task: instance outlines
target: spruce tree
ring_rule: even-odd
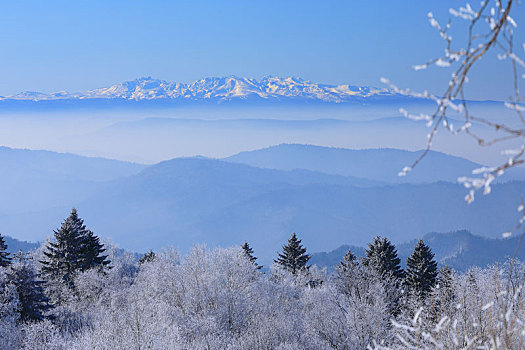
[[[391,277],[398,279],[402,279],[404,276],[404,272],[400,265],[400,260],[397,255],[397,251],[395,247],[387,238],[378,236],[374,238],[373,242],[368,244],[368,248],[366,251],[366,255],[362,260],[363,265],[368,266],[376,270],[376,271],[382,278]]]
[[[436,282],[437,274],[437,263],[434,259],[434,255],[429,247],[420,239],[417,243],[411,256],[407,258],[407,266],[405,282],[409,290],[415,295],[420,298],[425,298],[430,293]]]
[[[311,256],[306,253],[306,249],[301,246],[301,240],[297,239],[295,232],[294,232],[289,240],[288,239],[288,244],[283,246],[283,251],[279,254],[278,259],[274,261],[282,266],[293,274],[295,275],[298,271],[307,269],[310,267],[306,265]]]
[[[261,269],[262,267],[262,265],[258,265],[256,261],[257,259],[258,258],[254,256],[254,252],[253,250],[247,242],[245,242],[241,247],[243,251],[243,252],[247,258],[257,269]]]
[[[0,233],[0,267],[5,267],[9,266],[11,262],[11,258],[9,256],[10,253],[7,250],[7,245],[3,236]]]
[[[82,219],[78,217],[77,211],[74,207],[69,216],[64,221],[59,229],[54,231],[55,242],[50,242],[43,253],[45,258],[44,260],[40,261],[42,265],[42,275],[47,279],[55,281],[59,281],[71,288],[73,287],[73,280],[77,273],[93,268],[97,268],[101,270],[109,264],[106,255],[101,255],[105,250],[100,242],[98,237],[91,231],[87,230]]]
[[[354,268],[358,265],[357,261],[357,257],[350,251],[352,250],[348,250],[346,254],[344,255],[342,260],[337,267],[337,268],[343,272],[347,271]]]
[[[401,286],[404,273],[400,265],[400,260],[397,255],[397,251],[392,243],[387,239],[383,237],[377,236],[372,243],[369,243],[366,252],[366,256],[362,260],[362,264],[367,267],[373,269],[384,285],[387,291],[387,300],[389,313],[394,317],[398,315],[400,311],[400,303],[402,291]]]
[[[82,243],[80,251],[82,261],[81,262],[81,271],[85,271],[95,267],[101,271],[111,262],[107,259],[107,255],[102,255],[105,251],[103,244],[100,243],[100,239],[90,230],[85,230],[81,232],[82,239]]]
[[[138,260],[138,264],[141,265],[145,263],[152,262],[153,262],[156,257],[156,255],[151,249],[146,253]]]
[[[44,317],[44,313],[50,308],[49,299],[45,296],[43,286],[44,282],[40,279],[28,257],[20,251],[14,255],[14,260],[10,267],[8,277],[9,282],[15,286],[18,296],[19,303],[18,306],[18,311],[20,315],[20,321],[25,322],[41,321]]]
[[[66,285],[71,288],[73,287],[73,280],[78,271],[80,271],[83,265],[83,260],[81,250],[83,241],[82,230],[83,224],[79,218],[74,208],[69,216],[61,225],[60,229],[54,231],[55,242],[49,242],[43,253],[45,259],[40,261],[42,265],[41,272],[43,276],[46,280],[58,281]]]
[[[342,293],[346,294],[350,294],[353,287],[355,287],[355,284],[358,279],[357,277],[361,274],[359,270],[359,266],[357,262],[357,257],[349,250],[343,257],[342,261],[336,266],[335,273],[336,281],[337,281],[336,285]]]

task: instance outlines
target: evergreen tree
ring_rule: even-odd
[[[138,260],[138,264],[141,265],[145,263],[154,261],[156,255],[151,249],[146,253]]]
[[[46,259],[39,262],[42,264],[41,273],[46,280],[60,281],[72,289],[73,286],[73,280],[77,272],[80,271],[83,265],[83,259],[81,254],[82,242],[83,244],[82,228],[83,224],[79,218],[74,208],[69,216],[61,225],[60,229],[54,231],[55,242],[49,242],[43,253]]]
[[[106,255],[101,255],[105,250],[97,237],[91,231],[86,229],[82,219],[78,217],[77,210],[73,208],[68,218],[66,218],[59,229],[54,231],[55,241],[48,244],[44,252],[45,259],[41,261],[42,267],[42,273],[45,278],[55,281],[59,281],[71,288],[73,287],[73,280],[77,273],[93,268],[98,268],[101,270],[110,263]]]
[[[288,244],[283,246],[283,251],[279,255],[278,259],[274,261],[282,266],[293,274],[295,275],[298,271],[310,268],[306,265],[311,256],[306,253],[306,249],[301,246],[301,240],[297,239],[296,235],[294,232],[291,237],[288,241]]]
[[[372,241],[374,242],[368,244],[368,248],[366,251],[366,255],[362,260],[363,265],[368,266],[376,270],[379,275],[383,278],[392,277],[396,279],[402,279],[404,276],[404,272],[400,265],[400,260],[397,255],[397,251],[394,246],[387,238],[378,236]]]
[[[337,268],[343,272],[347,271],[354,268],[358,265],[357,261],[357,257],[350,251],[352,250],[348,250],[346,254],[344,255],[342,260],[337,267]]]
[[[107,259],[107,255],[102,255],[105,251],[103,244],[100,243],[100,239],[90,230],[85,230],[81,232],[82,240],[82,245],[80,251],[82,261],[81,262],[81,271],[85,271],[92,268],[96,268],[102,271],[111,261]]]
[[[18,306],[18,311],[20,315],[20,321],[24,322],[39,321],[44,318],[44,313],[50,308],[49,299],[45,296],[43,286],[44,282],[39,279],[34,267],[25,254],[20,251],[14,255],[14,260],[10,267],[8,277],[9,282],[15,286],[18,296],[19,303]]]
[[[247,242],[245,242],[241,247],[243,250],[243,252],[248,259],[252,264],[254,264],[257,269],[261,269],[262,267],[262,265],[258,265],[256,261],[257,259],[258,258],[254,256],[254,252],[253,250]]]
[[[420,298],[425,298],[430,293],[436,282],[437,274],[437,263],[434,259],[434,255],[429,247],[420,239],[417,243],[411,256],[407,258],[407,266],[405,282],[409,290]]]
[[[0,267],[7,267],[11,263],[11,259],[9,256],[10,253],[7,250],[7,245],[3,236],[0,233]]]
[[[361,271],[359,271],[359,266],[357,262],[357,258],[349,249],[348,252],[344,255],[342,260],[336,267],[335,272],[335,276],[338,283],[336,284],[342,293],[346,294],[350,294],[352,289],[356,290],[355,289],[355,284],[358,279],[358,275],[361,275]]]

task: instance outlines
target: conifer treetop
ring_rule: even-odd
[[[310,267],[305,264],[310,260],[311,256],[306,253],[306,249],[301,245],[301,240],[296,237],[295,231],[288,241],[288,244],[283,246],[283,250],[282,253],[279,253],[278,258],[275,262],[281,265],[293,274],[295,274],[299,271]]]
[[[396,248],[386,237],[376,236],[373,241],[374,242],[368,244],[368,248],[366,251],[366,256],[361,260],[365,266],[369,266],[375,269],[383,278],[388,277],[393,277],[401,280],[404,276],[404,272],[400,265],[400,260],[398,257]]]
[[[9,257],[9,253],[10,254],[7,250],[7,245],[3,236],[0,233],[0,267],[6,267],[10,265],[11,261],[11,257]]]
[[[411,256],[407,258],[407,266],[405,282],[410,290],[420,297],[424,297],[430,293],[436,282],[436,279],[438,275],[437,267],[437,263],[434,259],[434,255],[429,247],[420,239],[417,243]]]

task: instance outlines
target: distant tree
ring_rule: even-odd
[[[18,311],[20,315],[20,321],[26,322],[41,321],[44,317],[44,313],[50,308],[49,299],[45,296],[43,286],[44,282],[40,280],[38,275],[35,270],[34,266],[25,254],[20,251],[14,255],[14,260],[9,269],[8,277],[8,281],[15,286],[18,296],[19,303],[18,306]]]
[[[101,271],[110,264],[110,260],[108,260],[108,255],[102,255],[106,250],[98,237],[90,230],[85,230],[81,231],[82,243],[80,251],[81,259],[81,271],[85,271],[94,268],[98,269]]]
[[[141,265],[145,263],[152,262],[156,257],[156,255],[151,249],[143,255],[138,261],[138,264]]]
[[[7,267],[11,263],[11,259],[9,256],[10,253],[7,250],[7,245],[3,236],[0,233],[0,267]]]
[[[342,270],[345,271],[349,269],[353,268],[358,265],[357,261],[357,257],[350,251],[352,250],[348,250],[346,254],[344,255],[342,260],[337,267],[337,268]]]
[[[336,267],[334,276],[337,281],[336,285],[337,285],[341,292],[345,294],[350,293],[351,289],[355,289],[355,283],[357,283],[359,279],[359,275],[362,275],[362,271],[360,271],[356,256],[349,250],[344,256],[342,260]]]
[[[288,241],[288,244],[283,246],[283,251],[279,255],[278,259],[274,261],[279,264],[289,271],[295,275],[298,271],[308,269],[307,263],[311,257],[311,256],[306,253],[306,249],[301,245],[301,241],[296,236],[295,231],[291,237]]]
[[[363,265],[369,266],[377,271],[382,278],[388,277],[392,277],[396,279],[402,279],[404,276],[404,272],[400,265],[400,260],[397,255],[397,251],[395,247],[387,238],[378,236],[374,238],[373,242],[368,244],[368,248],[366,251],[366,255],[362,260]]]
[[[438,273],[437,270],[437,263],[434,259],[434,255],[429,247],[420,239],[417,243],[411,256],[407,258],[407,265],[405,283],[410,291],[420,298],[425,298],[431,291],[435,284]]]
[[[243,251],[243,252],[248,259],[257,269],[261,269],[262,267],[262,265],[258,265],[256,261],[257,259],[258,258],[254,256],[254,252],[253,250],[247,242],[245,242],[241,247]]]

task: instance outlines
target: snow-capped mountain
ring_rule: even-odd
[[[206,78],[187,84],[170,82],[149,77],[126,82],[78,93],[69,93],[64,91],[48,94],[36,92],[25,92],[10,96],[0,98],[0,100],[23,100],[30,101],[63,100],[104,99],[133,100],[176,100],[199,101],[229,101],[241,99],[284,100],[301,100],[334,103],[340,103],[382,96],[392,96],[396,95],[387,89],[346,85],[332,85],[316,83],[293,77],[281,78],[268,76],[258,80],[250,78],[241,78],[233,76],[218,78]]]

